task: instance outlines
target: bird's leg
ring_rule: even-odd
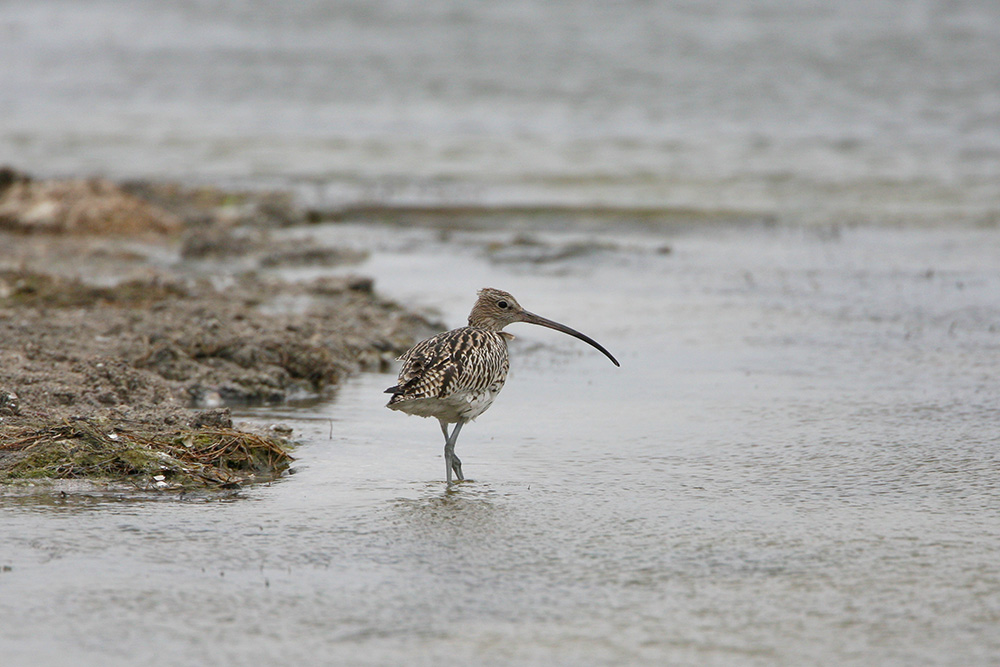
[[[446,478],[448,487],[452,486],[452,472],[454,456],[454,444],[448,432],[448,424],[443,420],[439,420],[443,434],[445,438],[444,456],[446,467]]]
[[[454,469],[455,475],[459,481],[464,480],[461,467],[461,461],[454,453],[454,447],[459,433],[464,422],[460,421],[456,423],[456,425],[451,434],[448,433],[446,422],[440,421],[441,427],[446,439],[444,451],[444,455],[446,466],[446,475],[447,483],[450,487],[452,483],[452,473]]]
[[[460,459],[454,453],[454,446],[457,441],[457,438],[460,431],[465,422],[463,421],[458,421],[455,426],[450,437],[452,448],[452,467],[456,476],[459,481],[465,480],[462,470],[462,464]]]

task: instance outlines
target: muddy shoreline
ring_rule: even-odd
[[[312,222],[284,193],[238,193],[154,183],[117,184],[102,179],[39,181],[6,167],[0,171],[0,484],[34,483],[37,479],[80,478],[144,489],[228,488],[281,475],[291,459],[289,434],[280,429],[256,434],[233,424],[227,406],[278,402],[327,391],[352,372],[384,368],[415,339],[435,326],[378,295],[371,280],[362,276],[323,278],[307,283],[288,283],[268,275],[266,269],[288,265],[349,265],[364,257],[355,250],[272,241],[268,230]],[[297,303],[293,312],[277,304]]]

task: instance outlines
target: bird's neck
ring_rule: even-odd
[[[491,320],[481,319],[476,318],[474,315],[470,315],[468,322],[468,327],[494,332],[500,332],[503,326],[498,326],[497,323]]]

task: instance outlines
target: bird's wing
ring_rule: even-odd
[[[498,340],[487,332],[471,328],[461,328],[439,334],[417,344],[401,357],[402,364],[397,385],[385,391],[394,394],[392,401],[426,398],[442,398],[459,391],[482,389],[488,386],[503,374],[507,354],[497,354]]]

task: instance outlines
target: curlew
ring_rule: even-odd
[[[604,347],[589,337],[571,328],[527,311],[507,292],[491,288],[484,288],[478,292],[478,298],[470,313],[467,326],[441,333],[416,344],[399,358],[402,363],[397,384],[384,392],[392,395],[386,407],[412,415],[438,418],[445,440],[444,454],[447,484],[452,485],[452,472],[459,481],[464,479],[460,460],[454,453],[455,443],[464,424],[480,415],[490,407],[505,383],[509,367],[507,343],[514,336],[502,330],[509,324],[523,322],[547,327],[575,337],[593,346],[607,356],[617,366],[621,365]],[[450,434],[447,427],[451,424],[455,425]]]

